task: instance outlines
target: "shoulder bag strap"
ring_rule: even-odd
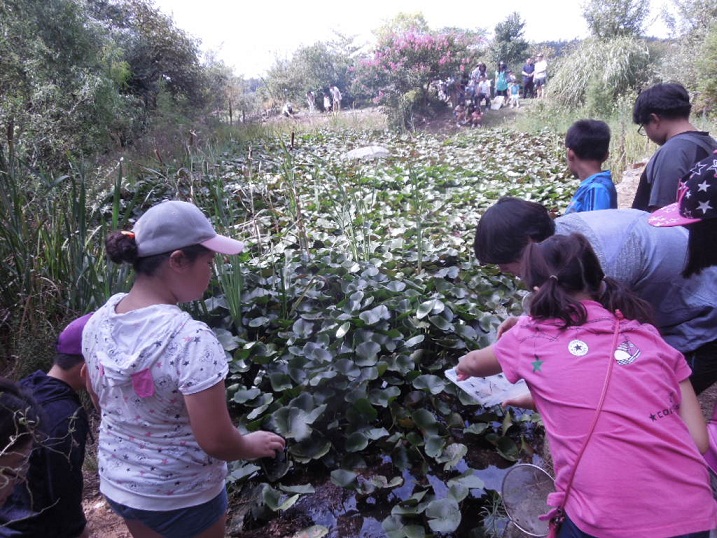
[[[608,367],[601,395],[591,424],[582,447],[573,465],[564,496],[562,506],[565,506],[578,465],[585,451],[589,440],[593,433],[599,418],[599,415],[604,403],[613,367],[615,362],[613,354],[617,346],[617,342],[619,334],[620,322],[623,318],[622,313],[618,310],[615,311],[616,321],[612,345],[609,351],[609,355]]]

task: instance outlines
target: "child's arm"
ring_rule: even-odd
[[[482,349],[472,351],[460,358],[456,370],[457,376],[460,381],[471,377],[484,377],[500,373],[502,369],[494,353],[494,346],[492,345]]]
[[[233,425],[228,411],[225,384],[221,382],[205,390],[184,397],[192,431],[200,447],[210,456],[227,461],[233,461],[239,459],[253,459],[261,457],[274,457],[277,452],[284,449],[285,443],[283,438],[271,432],[259,430],[245,435],[241,434]]]
[[[680,383],[680,387],[682,395],[682,402],[680,408],[680,415],[686,424],[701,454],[704,454],[709,449],[709,438],[705,421],[700,406],[693,388],[689,380],[685,380]]]

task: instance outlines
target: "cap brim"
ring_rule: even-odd
[[[658,227],[667,227],[682,226],[698,222],[703,219],[682,217],[679,212],[679,203],[674,203],[657,210],[649,217],[648,221],[650,225]]]
[[[243,242],[220,235],[216,235],[216,236],[208,240],[202,242],[201,244],[207,248],[218,253],[228,255],[233,255],[238,254],[244,251],[245,245]]]

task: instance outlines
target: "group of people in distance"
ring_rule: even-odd
[[[323,92],[323,98],[321,103],[324,112],[338,114],[341,109],[341,102],[343,98],[341,91],[335,84]],[[310,90],[306,92],[306,101],[309,113],[314,113],[317,109],[317,92]],[[298,111],[290,101],[286,101],[282,107],[281,114],[286,117],[295,118]]]
[[[679,84],[660,84],[642,92],[635,103],[633,121],[660,147],[646,167],[643,191],[636,195],[635,209],[615,209],[616,195],[609,173],[602,170],[609,146],[610,130],[600,120],[579,120],[569,129],[565,140],[569,168],[582,182],[566,214],[554,220],[542,204],[510,197],[500,199],[484,213],[476,229],[474,249],[477,259],[521,278],[533,293],[525,316],[503,322],[495,345],[463,355],[456,367],[461,378],[503,373],[510,380],[526,379],[531,397],[504,403],[539,409],[545,424],[556,473],[556,490],[549,502],[560,514],[559,536],[615,538],[706,537],[717,525],[717,512],[704,453],[710,454],[710,438],[696,396],[717,380],[717,154],[717,142],[689,124],[689,96]],[[267,430],[243,434],[233,426],[227,407],[225,383],[228,367],[223,348],[210,328],[179,308],[179,304],[201,298],[210,283],[215,254],[235,255],[245,249],[241,241],[218,235],[199,207],[185,201],[164,201],[147,210],[130,229],[113,232],[105,240],[110,260],[132,265],[136,276],[130,292],[113,295],[103,307],[70,323],[58,338],[54,363],[47,373],[37,372],[17,384],[0,379],[0,459],[3,481],[0,485],[0,536],[71,538],[89,534],[81,505],[83,461],[89,426],[77,392],[86,389],[101,415],[98,455],[101,492],[135,537],[223,537],[228,503],[224,482],[229,460],[272,457],[285,449],[285,439]]]
[[[717,143],[708,133],[699,131],[688,121],[691,109],[688,92],[680,84],[658,84],[640,93],[634,105],[633,121],[659,147],[646,166],[632,209],[617,209],[614,185],[601,166],[607,156],[609,129],[602,122],[587,119],[575,123],[566,135],[567,160],[572,173],[583,180],[565,215],[553,220],[544,205],[516,198],[502,198],[484,213],[477,227],[474,248],[477,259],[521,278],[532,292],[525,317],[509,319],[499,328],[495,344],[462,356],[457,367],[459,379],[503,373],[509,381],[526,380],[531,396],[503,402],[507,405],[536,408],[543,418],[556,474],[556,491],[548,498],[557,537],[676,537],[707,538],[717,526],[717,507],[710,481],[710,467],[717,472],[717,436],[710,433],[696,396],[717,380]]]
[[[488,73],[486,64],[481,62],[466,76],[459,80],[450,79],[446,82],[438,85],[439,96],[451,104],[458,126],[480,127],[483,113],[490,108],[500,108],[504,106],[519,108],[521,98],[543,97],[547,80],[547,62],[539,52],[536,63],[529,57],[521,70],[522,86],[519,76],[509,69],[505,61],[500,61],[492,78]]]
[[[338,113],[341,109],[341,104],[343,97],[341,92],[337,85],[333,85],[329,89],[322,92],[322,100],[321,104],[324,112],[329,112]],[[306,98],[309,112],[312,113],[317,110],[317,92],[310,90],[306,92]]]

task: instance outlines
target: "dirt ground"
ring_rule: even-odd
[[[121,519],[113,513],[102,496],[99,492],[99,482],[96,469],[96,443],[88,445],[88,461],[85,466],[85,492],[83,504],[88,523],[91,538],[131,538],[131,534],[127,530]],[[617,185],[619,207],[630,207],[644,162],[635,164],[633,168],[627,170]],[[711,415],[712,409],[717,401],[717,385],[715,385],[700,396],[700,402],[707,419]],[[426,128],[432,131],[448,131],[456,129],[451,117],[443,120],[441,124],[435,122]],[[314,117],[307,121],[314,122],[318,119]]]

